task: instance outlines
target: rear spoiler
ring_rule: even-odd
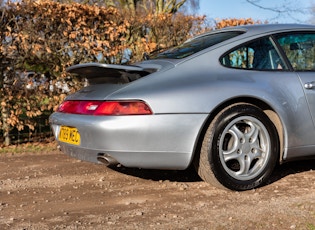
[[[156,71],[152,71],[152,69],[145,69],[139,66],[125,65],[104,64],[98,63],[85,63],[71,66],[66,69],[67,72],[78,75],[78,77],[85,78],[89,81],[90,84],[112,83],[116,84],[123,83],[128,83],[138,79],[151,73]]]

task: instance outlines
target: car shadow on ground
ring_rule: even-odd
[[[128,175],[136,177],[155,181],[166,180],[173,182],[197,182],[202,180],[198,175],[195,170],[193,166],[191,166],[185,170],[153,170],[145,169],[127,168],[123,166],[110,166],[111,169],[118,172]],[[315,159],[311,159],[313,160],[309,160],[297,161],[291,162],[280,165],[278,165],[269,179],[267,185],[273,183],[289,175],[308,171],[315,170]]]
[[[108,167],[115,171],[128,175],[150,180],[157,181],[166,180],[174,182],[194,182],[201,181],[201,179],[196,172],[193,166],[190,166],[188,169],[184,170],[155,170],[147,169],[127,168],[123,166],[116,167],[118,166],[112,166]]]
[[[273,173],[268,181],[268,184],[273,183],[289,175],[291,175],[304,172],[315,170],[315,159],[307,159],[309,160],[304,160],[294,161],[282,164],[283,165],[278,165],[275,169]]]

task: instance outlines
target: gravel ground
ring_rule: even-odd
[[[305,161],[286,164],[277,169],[269,184],[261,188],[244,192],[238,192],[222,190],[213,187],[200,180],[193,170],[189,169],[185,171],[169,171],[130,169],[122,167],[108,168],[102,165],[79,161],[56,151],[40,153],[0,154],[0,229],[302,229],[315,230],[315,161]]]

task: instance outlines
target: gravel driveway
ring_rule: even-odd
[[[185,171],[168,171],[129,169],[122,167],[108,168],[104,166],[80,161],[71,158],[59,152],[55,151],[49,153],[5,154],[0,155],[0,229],[152,229],[304,229],[315,230],[315,161],[306,161],[287,164],[280,167],[272,178],[270,184],[259,189],[243,192],[228,191],[217,189],[200,180],[193,170],[189,169]]]

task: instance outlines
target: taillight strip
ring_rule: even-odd
[[[108,116],[133,115],[148,115],[153,114],[151,108],[143,101],[138,100],[118,101],[95,101],[73,100],[64,101],[58,108],[58,112],[74,114],[91,115],[95,115],[99,116],[103,115]]]

